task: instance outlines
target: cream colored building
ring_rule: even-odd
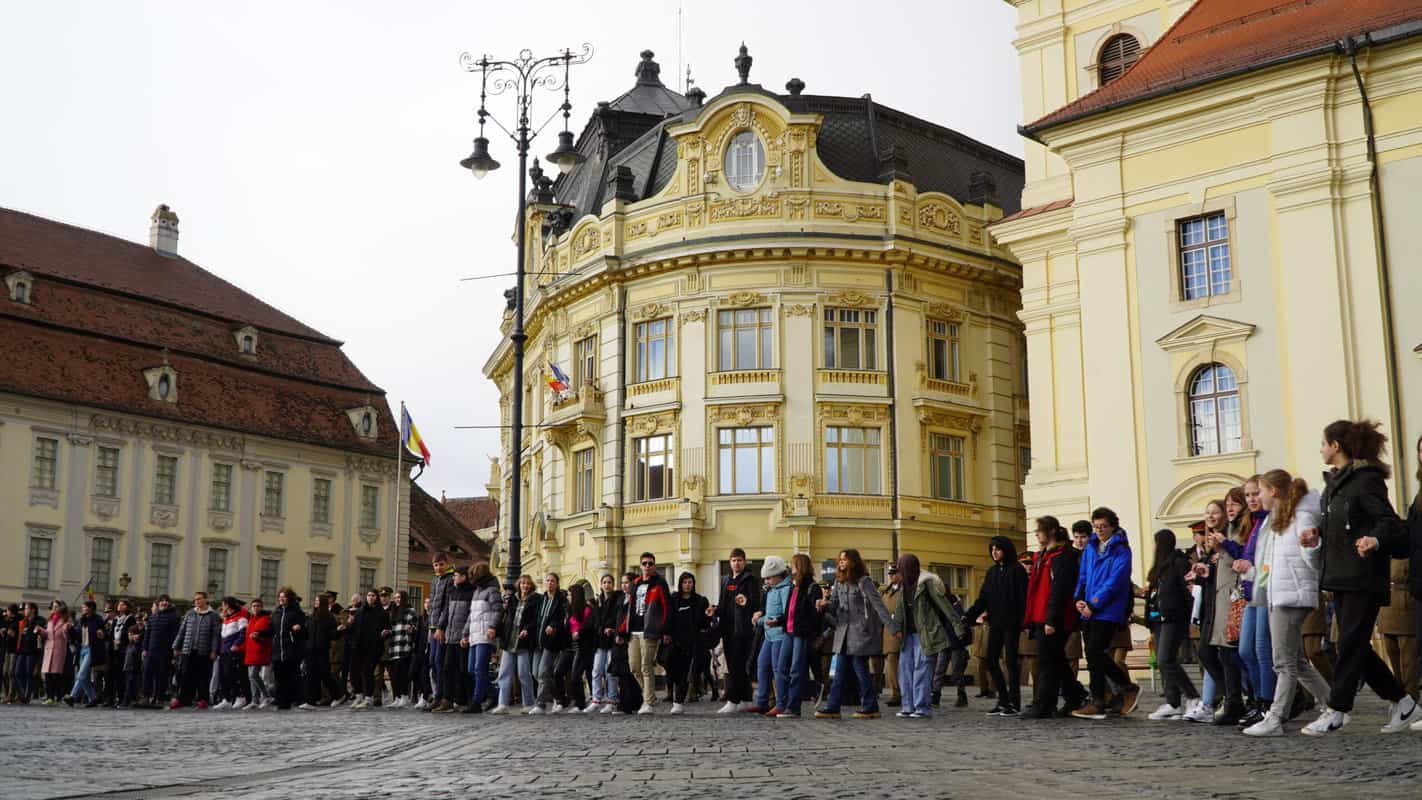
[[[779,95],[742,79],[707,102],[699,89],[684,97],[661,84],[651,52],[645,52],[635,88],[596,111],[578,142],[588,161],[557,181],[537,180],[529,216],[525,436],[521,461],[511,458],[505,434],[501,497],[518,463],[524,483],[524,572],[557,571],[567,580],[625,569],[645,550],[655,553],[668,573],[692,570],[710,593],[732,546],[744,547],[752,560],[807,552],[817,564],[852,546],[878,567],[900,552],[915,552],[961,592],[978,584],[992,534],[1023,535],[1019,487],[1030,457],[1018,306],[1019,268],[987,234],[987,225],[1011,209],[1021,183],[1021,161],[939,126],[860,98],[809,95],[797,78]],[[508,421],[513,354],[505,341],[483,368],[502,389],[504,422]],[[567,372],[576,390],[563,399],[553,394],[542,377],[549,361]]]
[[[1422,371],[1414,350],[1422,341],[1422,320],[1403,301],[1422,296],[1422,276],[1409,261],[1422,245],[1417,187],[1422,184],[1422,39],[1415,38],[1422,9],[1401,0],[1289,2],[1281,0],[1175,2],[1102,0],[1008,0],[1018,9],[1027,179],[1020,212],[990,230],[1023,263],[1023,311],[1030,365],[1034,465],[1025,489],[1026,514],[1081,518],[1095,505],[1114,506],[1136,542],[1137,576],[1143,574],[1150,530],[1164,525],[1183,533],[1208,502],[1253,473],[1280,466],[1319,483],[1319,433],[1334,418],[1381,419],[1406,466],[1422,424],[1408,409],[1422,396]],[[1414,491],[1405,465],[1395,483],[1398,502]],[[1343,39],[1355,37],[1357,76]],[[1369,182],[1376,163],[1380,184]]]
[[[0,563],[0,598],[46,604],[56,597],[72,604],[89,585],[99,598],[172,596],[185,603],[196,590],[273,600],[278,586],[291,585],[306,599],[312,592],[404,583],[408,548],[408,491],[396,520],[396,427],[379,388],[364,378],[333,341],[177,255],[177,217],[164,206],[155,212],[148,246],[0,208],[0,276],[6,281],[0,316],[0,546],[11,556]]]

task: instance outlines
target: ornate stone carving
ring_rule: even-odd
[[[34,506],[42,505],[57,509],[59,504],[58,501],[59,494],[57,490],[32,487],[29,490],[29,505]]]
[[[864,205],[831,201],[817,201],[814,205],[814,215],[819,218],[841,218],[849,222],[855,222],[860,220],[885,221],[885,208],[881,205]]]
[[[888,411],[886,406],[874,404],[837,404],[822,404],[819,408],[821,419],[826,422],[833,423],[845,422],[851,425],[872,424],[882,424],[888,420]]]
[[[346,455],[346,471],[350,474],[362,473],[382,478],[393,478],[396,473],[396,466],[393,459],[382,459],[364,456]]]
[[[814,494],[814,475],[799,473],[791,476],[789,482],[790,494],[808,497]]]
[[[676,227],[681,227],[683,223],[683,213],[679,210],[674,210],[659,214],[656,218],[656,224],[657,232],[666,229]]]
[[[803,220],[810,201],[806,198],[800,197],[787,197],[784,201],[789,218]]]
[[[632,313],[633,320],[645,320],[654,319],[666,316],[671,312],[670,306],[659,303],[653,302],[644,305],[636,309]]]
[[[268,516],[263,513],[260,517],[260,526],[262,531],[268,532],[285,533],[285,519],[282,517]]]
[[[150,523],[156,526],[166,528],[176,527],[179,519],[179,510],[176,506],[153,504],[150,508]]]
[[[573,339],[580,340],[593,336],[597,330],[596,322],[591,320],[582,323],[573,329]]]
[[[679,319],[681,324],[685,324],[695,322],[704,322],[706,318],[707,313],[706,309],[691,309],[681,312]]]
[[[968,414],[961,414],[924,407],[919,407],[916,412],[920,423],[925,426],[935,426],[967,431],[973,433],[979,432],[981,428],[981,418]]]
[[[594,226],[590,226],[577,234],[573,241],[572,248],[574,258],[580,259],[589,255],[599,248],[601,241],[600,231]]]
[[[361,527],[358,531],[358,535],[363,542],[368,545],[374,544],[380,537],[381,531],[377,528],[369,528]]]
[[[649,220],[644,219],[627,224],[624,229],[624,240],[631,241],[648,237],[655,230],[649,229]]]
[[[927,316],[936,319],[951,322],[960,322],[964,321],[966,317],[965,313],[962,309],[946,303],[929,303],[926,307]]]
[[[117,498],[103,497],[91,497],[91,509],[94,514],[105,519],[116,517],[120,509],[120,500]]]
[[[705,203],[700,201],[690,203],[687,207],[688,223],[689,227],[700,227],[703,223],[703,217],[705,213]],[[701,192],[699,185],[693,185],[692,192]]]
[[[239,452],[244,449],[244,439],[241,435],[206,431],[158,422],[139,420],[104,414],[93,414],[90,421],[91,427],[97,431],[110,431],[165,442],[171,442]]]
[[[758,218],[778,218],[781,214],[781,202],[779,198],[771,197],[750,198],[737,198],[711,204],[710,218],[714,222],[739,219]]]
[[[797,316],[812,317],[816,314],[814,305],[796,304],[785,305],[785,313],[789,316]]]
[[[758,292],[746,290],[732,292],[724,298],[726,304],[743,307],[763,304],[766,300],[765,296]]]
[[[69,434],[67,437],[68,441],[73,445],[77,447],[88,447],[92,445],[94,441],[92,437],[86,436],[79,434]]]
[[[898,220],[901,225],[911,226],[913,221],[913,212],[911,207],[905,205],[899,207],[899,213]]]
[[[706,484],[704,476],[694,475],[683,478],[682,483],[682,492],[684,497],[691,502],[699,504],[704,501]]]
[[[628,424],[632,436],[648,436],[660,433],[667,433],[675,430],[678,415],[673,411],[668,411],[657,414],[647,414],[630,417]]]
[[[750,126],[755,119],[755,108],[749,103],[741,103],[736,107],[732,113],[731,118],[733,125],[743,127]]]
[[[854,290],[847,290],[828,295],[825,299],[825,305],[829,306],[850,307],[860,307],[875,306],[879,303],[876,297]]]
[[[217,511],[213,510],[209,512],[209,519],[208,523],[210,528],[221,531],[231,529],[234,518],[232,512]]]
[[[754,404],[756,405],[734,406],[724,405],[711,407],[708,413],[708,419],[712,424],[721,423],[730,423],[739,426],[746,426],[756,422],[776,422],[780,416],[780,405],[775,403]]]
[[[961,236],[961,219],[955,211],[945,204],[940,202],[926,202],[918,210],[918,223],[920,227],[934,229],[955,236]]]

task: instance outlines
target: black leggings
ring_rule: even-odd
[[[391,681],[393,694],[396,699],[403,697],[407,694],[409,685],[411,658],[406,658],[388,660],[387,666]]]
[[[358,652],[354,655],[355,663],[351,675],[351,680],[356,694],[361,694],[373,699],[381,694],[382,687],[377,681],[379,674],[380,657],[381,653],[379,649],[375,649],[370,652]]]
[[[330,668],[329,654],[326,648],[313,648],[306,661],[305,692],[307,702],[314,705],[322,703],[322,688],[324,687],[331,701],[335,701],[345,696],[344,687],[338,683]]]
[[[990,625],[985,658],[994,685],[1001,690],[1005,687],[1006,697],[1000,698],[1015,707],[1020,707],[1020,662],[1018,654],[1021,629],[1016,627]],[[1004,676],[1001,663],[1004,648],[1006,652],[1007,675]]]
[[[673,703],[685,703],[688,694],[694,657],[693,648],[674,642],[670,649],[665,669],[666,677],[672,697]]]
[[[1213,645],[1206,645],[1201,647],[1201,664],[1218,685],[1224,687],[1224,704],[1236,706],[1242,704],[1242,673],[1237,648]],[[1213,702],[1215,698],[1206,698],[1206,702]]]

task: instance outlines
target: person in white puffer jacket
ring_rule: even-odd
[[[1263,591],[1267,601],[1274,667],[1278,675],[1272,705],[1264,719],[1243,731],[1249,736],[1281,736],[1300,683],[1310,692],[1318,704],[1324,702],[1330,693],[1329,685],[1307,658],[1303,647],[1302,624],[1318,604],[1321,555],[1319,534],[1320,496],[1301,479],[1276,468],[1260,478],[1261,503],[1269,513],[1258,534],[1263,537],[1256,550],[1256,565],[1246,577],[1253,580],[1256,599]]]

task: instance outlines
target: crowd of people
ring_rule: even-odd
[[[1302,733],[1323,736],[1345,726],[1364,683],[1391,705],[1384,733],[1422,729],[1416,701],[1371,645],[1374,624],[1390,597],[1390,559],[1411,559],[1411,594],[1422,598],[1422,492],[1403,522],[1389,503],[1382,437],[1374,423],[1340,421],[1325,428],[1321,453],[1329,469],[1322,494],[1281,469],[1257,475],[1206,506],[1191,548],[1179,550],[1173,530],[1157,531],[1148,572],[1139,586],[1132,581],[1132,549],[1115,513],[1103,506],[1068,530],[1053,516],[1035,520],[1036,549],[1020,558],[1010,537],[994,536],[982,588],[968,607],[912,554],[900,555],[879,587],[856,549],[839,552],[833,581],[822,584],[808,555],[768,556],[756,575],[738,547],[714,597],[700,594],[690,571],[667,584],[652,553],[642,553],[636,571],[562,588],[558,574],[544,575],[541,592],[526,574],[506,594],[485,563],[456,569],[445,554],[435,555],[430,596],[416,609],[407,592],[373,588],[342,607],[334,593],[321,594],[306,609],[293,589],[281,588],[270,611],[262,598],[212,600],[199,591],[181,616],[166,594],[142,610],[122,598],[101,613],[92,599],[74,611],[57,599],[43,616],[33,602],[7,608],[0,626],[5,702],[95,707],[229,710],[406,707],[437,713],[656,713],[660,671],[671,715],[706,697],[720,703],[717,714],[753,713],[779,719],[800,719],[808,702],[815,718],[837,718],[857,700],[854,719],[878,718],[883,693],[902,719],[930,718],[948,686],[966,707],[970,654],[982,664],[979,696],[991,698],[995,717],[1100,719],[1133,714],[1142,693],[1123,658],[1132,623],[1146,626],[1163,685],[1163,702],[1148,718],[1236,726],[1249,736],[1281,736],[1287,721],[1312,713]],[[1021,704],[1024,663],[1034,692],[1031,704]],[[1193,661],[1204,667],[1199,689],[1184,665]],[[1334,629],[1332,657],[1319,645]],[[1079,681],[1082,656],[1090,679]]]

